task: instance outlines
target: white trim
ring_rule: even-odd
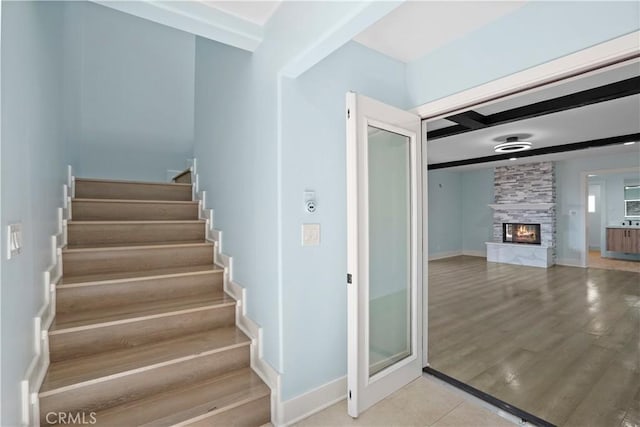
[[[582,263],[578,260],[572,259],[557,259],[555,263],[557,265],[563,266],[574,267],[587,268],[587,266],[580,264]]]
[[[583,222],[583,234],[584,244],[580,256],[580,264],[576,264],[570,260],[566,264],[556,261],[556,264],[558,264],[588,268],[589,243],[587,202],[589,189],[589,184],[588,179],[590,174],[594,174],[598,176],[617,173],[637,172],[638,169],[634,167],[626,167],[624,168],[616,168],[602,169],[583,171],[580,172],[580,204],[581,208],[579,214]],[[606,186],[602,186],[601,191],[606,191]],[[601,200],[603,199],[603,195],[601,193]],[[606,245],[605,241],[600,243]]]
[[[465,256],[484,257],[482,258],[486,257],[486,249],[485,251],[479,250],[463,250],[461,254]]]
[[[26,426],[40,426],[39,401],[38,393],[50,364],[49,351],[48,330],[52,323],[55,316],[56,286],[62,277],[62,248],[67,244],[67,223],[70,213],[69,195],[73,190],[69,188],[69,184],[73,185],[74,181],[71,166],[68,166],[67,183],[63,185],[63,207],[58,208],[58,229],[56,234],[51,236],[50,242],[51,246],[51,263],[43,273],[42,278],[44,296],[42,305],[33,319],[33,337],[34,355],[20,384],[21,392],[21,425]]]
[[[347,190],[348,248],[347,257],[348,271],[352,280],[348,287],[347,307],[348,345],[347,350],[348,414],[354,417],[419,376],[423,366],[422,345],[423,334],[422,299],[423,275],[422,208],[423,184],[421,161],[421,124],[418,116],[396,108],[359,94],[348,92],[346,96],[347,122]],[[373,376],[369,375],[369,303],[369,244],[368,163],[367,159],[368,143],[368,130],[371,126],[408,137],[409,155],[410,235],[410,288],[411,326],[407,339],[412,343],[410,355]]]
[[[282,417],[277,424],[284,426],[288,426],[308,417],[346,398],[347,382],[347,377],[343,376],[311,390],[301,395],[288,400],[281,403],[280,414],[286,414],[286,417]]]
[[[441,252],[431,255],[428,256],[428,261],[443,259],[463,255],[463,254],[462,250],[455,250],[457,251],[453,251]]]
[[[138,17],[225,44],[251,52],[255,51],[262,41],[264,30],[262,26],[235,16],[218,9],[210,7],[200,2],[188,2],[184,1],[162,2],[147,0],[143,0],[124,2],[116,2],[108,0],[92,0],[92,2]]]
[[[250,352],[250,366],[271,390],[271,420],[274,425],[281,425],[280,419],[285,419],[280,402],[281,379],[280,375],[263,357],[263,329],[247,315],[246,309],[247,305],[247,290],[239,284],[233,280],[233,258],[222,252],[222,231],[215,229],[213,224],[214,218],[214,209],[206,209],[206,191],[196,191],[194,185],[195,200],[199,201],[199,219],[206,220],[206,240],[214,244],[214,263],[224,269],[223,284],[223,290],[236,300],[236,326],[251,339]],[[192,176],[197,180],[196,158],[192,162]]]
[[[633,58],[640,51],[638,41],[640,37],[640,31],[631,33],[539,65],[440,99],[419,106],[411,110],[423,118],[436,118],[444,114],[451,114],[479,104],[508,96],[523,91],[564,79],[625,60]]]

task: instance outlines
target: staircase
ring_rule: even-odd
[[[193,201],[189,174],[181,174],[175,183],[149,183],[84,179],[76,179],[75,197],[72,201],[72,219],[68,223],[68,244],[62,253],[64,276],[56,291],[56,318],[49,331],[50,365],[39,394],[40,423],[44,425],[89,423],[106,426],[177,425],[260,426],[270,421],[270,390],[250,368],[250,339],[235,327],[236,301],[223,292],[223,270],[213,264],[213,245],[205,240],[205,221],[198,219],[198,201]]]

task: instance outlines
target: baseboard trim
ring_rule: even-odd
[[[462,253],[462,255],[466,256],[470,256],[486,258],[486,249],[485,251],[479,250],[463,250]]]
[[[429,261],[443,259],[463,255],[463,251],[459,250],[460,251],[453,251],[443,252],[437,253],[433,255],[429,255],[428,258]]]
[[[194,181],[193,187],[195,200],[199,201],[199,219],[206,220],[206,240],[214,244],[214,263],[224,269],[223,282],[223,290],[236,300],[236,326],[251,339],[250,352],[250,366],[271,390],[271,416],[273,425],[279,425],[278,420],[282,417],[280,409],[280,374],[263,358],[263,328],[248,316],[246,311],[248,294],[245,288],[233,280],[233,258],[222,251],[223,234],[221,230],[215,229],[214,224],[215,213],[213,209],[206,209],[207,191],[198,191],[197,159],[193,158],[191,162],[192,177]]]
[[[347,377],[343,376],[318,387],[303,394],[280,403],[281,407],[279,413],[282,417],[278,421],[277,425],[287,426],[297,422],[314,414],[346,398],[347,384]]]
[[[52,235],[50,240],[51,258],[51,263],[42,274],[43,294],[44,292],[43,304],[33,319],[33,341],[34,355],[20,384],[21,402],[21,422],[23,426],[39,426],[39,399],[38,394],[50,363],[49,350],[48,331],[55,317],[56,286],[60,282],[63,273],[62,266],[62,249],[67,245],[67,221],[70,217],[71,210],[70,198],[74,191],[73,185],[75,180],[72,174],[71,166],[67,168],[67,183],[63,185],[63,207],[58,208],[58,229],[56,234]]]
[[[581,262],[577,260],[565,259],[557,259],[555,263],[556,265],[574,267],[586,268]]]
[[[199,219],[206,220],[206,239],[214,244],[214,263],[224,269],[224,277],[223,281],[224,291],[236,299],[236,325],[251,339],[250,352],[250,366],[271,389],[271,422],[276,426],[287,426],[307,417],[332,405],[346,397],[347,383],[346,376],[339,378],[286,401],[282,401],[281,374],[266,361],[263,356],[263,328],[247,315],[246,309],[249,296],[247,289],[234,280],[234,273],[233,258],[223,252],[223,232],[214,227],[215,211],[207,208],[207,192],[199,189],[197,167],[197,159],[192,159],[192,176],[194,180],[194,200],[199,201]]]

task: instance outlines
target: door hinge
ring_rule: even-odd
[[[349,120],[350,116],[350,109],[348,109],[347,112],[347,117]]]
[[[347,284],[351,284],[352,282],[352,274],[347,274]]]
[[[350,401],[352,398],[351,390],[350,389],[348,393],[349,399]]]

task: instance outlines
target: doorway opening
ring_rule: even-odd
[[[640,391],[640,385],[622,389],[606,384],[603,378],[621,369],[623,357],[638,360],[636,308],[628,305],[640,301],[639,273],[588,268],[589,247],[606,247],[606,235],[591,239],[587,232],[590,221],[600,222],[601,235],[610,218],[597,203],[612,196],[602,184],[589,189],[588,171],[625,168],[637,175],[640,144],[639,91],[559,108],[563,100],[579,98],[587,92],[640,77],[637,57],[582,74],[534,90],[428,117],[423,125],[429,151],[428,182],[429,225],[427,334],[425,371],[535,425],[578,424],[589,419],[605,425],[615,422],[612,412],[603,407],[604,396],[620,395],[619,406]],[[520,152],[504,154],[492,152],[497,146],[514,137],[533,146]],[[628,189],[630,203],[620,202],[619,207],[633,212],[636,183],[629,178],[618,191]],[[539,229],[523,227],[523,236],[529,239],[540,237],[540,244],[513,242],[514,230],[529,224],[539,224]],[[584,369],[591,369],[588,386],[577,386]],[[594,370],[592,360],[603,353],[607,354]],[[459,233],[452,232],[454,224],[463,224]],[[555,109],[545,112],[543,106],[555,104]],[[509,234],[504,224],[515,224]],[[615,350],[604,345],[616,341]],[[557,401],[570,402],[558,408]]]
[[[585,266],[592,268],[633,272],[640,273],[640,216],[640,212],[635,211],[635,200],[640,198],[640,171],[636,168],[621,168],[617,169],[588,171],[583,177],[586,194],[585,231],[586,253]]]

